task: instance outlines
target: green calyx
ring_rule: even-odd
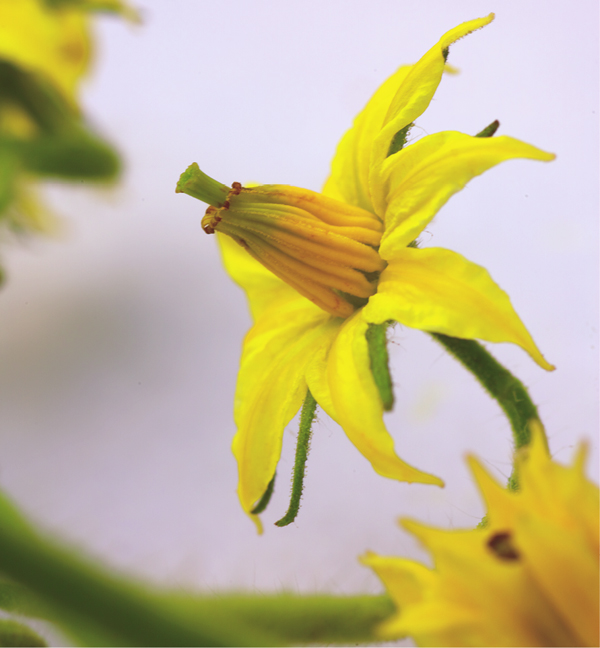
[[[197,163],[192,163],[181,175],[176,187],[176,193],[184,193],[193,197],[214,207],[223,207],[230,189],[225,185],[213,179],[201,171]]]
[[[372,375],[379,392],[382,402],[385,411],[391,411],[394,404],[393,385],[389,369],[389,357],[387,349],[387,328],[395,322],[389,321],[380,324],[370,324],[365,335],[368,346],[369,356]]]
[[[481,131],[474,136],[480,138],[485,138],[493,136],[500,126],[500,122],[496,119]]]
[[[301,413],[300,425],[297,442],[292,483],[292,489],[289,507],[284,517],[275,523],[279,527],[287,526],[294,521],[298,513],[302,496],[306,462],[310,446],[310,441],[312,433],[312,424],[315,418],[317,405],[316,401],[308,389]]]

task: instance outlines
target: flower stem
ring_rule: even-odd
[[[389,369],[389,358],[387,348],[387,329],[392,322],[388,321],[381,324],[370,324],[366,332],[366,339],[368,346],[371,369],[372,374],[380,394],[385,411],[391,411],[394,404],[394,399],[393,386]]]
[[[514,444],[516,450],[529,444],[531,439],[531,422],[536,421],[541,427],[541,422],[536,408],[522,382],[496,361],[486,349],[476,341],[456,338],[437,333],[431,333],[432,337],[437,341],[466,368],[473,374],[488,393],[497,401],[509,420],[513,433]],[[514,469],[507,484],[510,490],[518,490],[518,478]]]
[[[302,496],[306,462],[310,446],[310,442],[312,431],[312,423],[315,417],[317,404],[309,389],[308,391],[301,412],[300,425],[297,442],[293,475],[291,496],[288,510],[283,518],[276,522],[276,526],[282,527],[288,525],[294,521],[298,513]]]

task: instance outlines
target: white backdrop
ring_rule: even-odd
[[[447,488],[400,484],[378,477],[337,426],[322,413],[315,428],[303,504],[296,523],[282,530],[271,525],[286,511],[297,423],[287,429],[275,496],[264,517],[266,533],[259,538],[236,499],[236,467],[230,451],[233,397],[241,340],[250,323],[244,296],[222,270],[214,239],[201,232],[202,203],[173,192],[179,175],[192,161],[220,181],[284,183],[318,190],[326,177],[336,143],[374,90],[399,64],[416,62],[450,27],[495,10],[496,22],[453,45],[449,61],[463,72],[445,79],[413,137],[446,129],[475,133],[497,117],[506,133],[558,154],[553,164],[510,161],[476,179],[445,206],[423,239],[425,244],[450,248],[487,267],[505,290],[555,371],[544,373],[521,349],[495,345],[491,351],[528,386],[545,422],[554,456],[566,463],[581,437],[592,440],[591,475],[598,478],[598,293],[597,270],[598,214],[598,6],[595,0],[533,2],[518,0],[392,1],[139,1],[145,23],[139,28],[105,17],[98,23],[97,66],[84,88],[84,105],[100,129],[121,148],[127,168],[121,185],[110,191],[78,187],[50,187],[46,195],[63,217],[64,232],[56,238],[3,244],[9,281],[0,294],[0,485],[40,524],[107,563],[159,583],[198,589],[244,589],[252,591],[380,591],[379,583],[355,558],[366,550],[423,557],[423,552],[395,523],[401,514],[449,527],[474,526],[484,510],[462,460],[466,452],[476,453],[503,480],[510,471],[510,431],[504,416],[473,379],[422,332],[396,327],[392,354],[398,406],[387,419],[401,457],[445,479]]]

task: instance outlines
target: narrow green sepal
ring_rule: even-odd
[[[298,513],[303,490],[303,485],[306,463],[310,447],[310,441],[312,433],[312,426],[316,413],[316,401],[308,389],[301,413],[299,430],[297,442],[293,474],[292,487],[289,507],[284,517],[275,523],[276,526],[281,527],[291,524],[295,519]]]
[[[375,383],[379,391],[383,406],[385,411],[391,411],[394,404],[393,385],[389,369],[389,357],[387,349],[387,329],[394,322],[388,321],[381,324],[370,324],[365,335],[368,346],[371,370]]]
[[[197,163],[192,163],[181,175],[176,187],[176,193],[185,193],[214,207],[223,207],[230,189],[221,183],[211,178],[200,170]]]
[[[409,132],[413,125],[412,122],[397,132],[392,139],[387,153],[387,157],[396,153],[402,149],[406,143],[407,137]]]
[[[267,507],[274,491],[274,485],[276,476],[276,472],[273,477],[269,483],[265,492],[259,501],[256,505],[251,511],[251,513],[257,515],[263,512]]]
[[[497,120],[495,120],[477,134],[476,133],[475,137],[482,138],[490,137],[494,135],[500,126],[500,122]]]

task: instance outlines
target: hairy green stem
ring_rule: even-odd
[[[33,593],[48,612],[48,617],[87,645],[146,646],[210,646],[278,644],[277,640],[251,628],[234,617],[225,613],[219,616],[210,612],[200,612],[192,618],[184,618],[177,612],[163,605],[154,593],[138,584],[108,572],[80,557],[71,549],[62,548],[39,534],[22,519],[16,509],[0,493],[0,572]],[[17,601],[12,598],[13,605],[23,601],[24,589],[17,590]],[[4,595],[0,599],[11,603],[11,597]]]
[[[303,490],[303,486],[306,462],[309,450],[312,431],[312,424],[315,417],[317,404],[309,389],[302,408],[300,420],[300,424],[297,442],[292,484],[292,489],[289,507],[284,517],[279,520],[275,524],[280,527],[286,526],[293,522],[298,513]]]
[[[456,338],[436,333],[431,333],[432,337],[437,341],[466,368],[474,375],[490,396],[496,400],[508,418],[512,429],[515,449],[528,445],[531,440],[531,432],[530,421],[535,420],[541,423],[537,410],[522,382],[514,376],[491,356],[489,352],[480,344],[474,340],[468,340]],[[514,470],[509,480],[509,489],[518,490],[518,477]]]
[[[389,357],[387,349],[387,329],[392,322],[388,321],[381,324],[369,324],[366,334],[372,375],[380,394],[385,412],[392,410],[394,403],[393,385],[389,369]]]

